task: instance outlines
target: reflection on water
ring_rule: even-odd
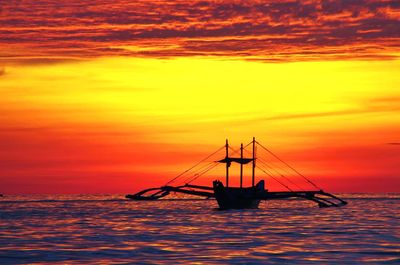
[[[400,264],[400,231],[399,227],[400,205],[400,195],[377,194],[343,195],[349,202],[349,206],[338,208],[319,208],[305,201],[274,201],[262,203],[259,210],[241,210],[219,211],[215,210],[217,203],[213,200],[168,200],[135,202],[124,200],[120,195],[86,196],[10,196],[0,199],[0,263],[9,264],[43,263],[60,264],[102,263],[107,264],[135,263],[148,264],[186,264],[197,263],[230,264],[256,263],[294,264],[349,264],[354,263],[381,264]]]

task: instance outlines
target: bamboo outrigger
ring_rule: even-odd
[[[240,157],[235,157],[229,156],[229,149],[228,140],[226,140],[225,149],[225,158],[213,162],[226,165],[225,185],[219,180],[215,180],[212,187],[196,185],[190,184],[196,179],[216,166],[214,165],[210,166],[188,179],[184,185],[175,186],[169,185],[198,165],[205,160],[221,150],[221,148],[191,168],[171,180],[164,186],[156,188],[149,188],[132,195],[128,194],[126,198],[137,200],[155,200],[168,196],[171,192],[187,194],[202,197],[216,199],[221,210],[232,209],[243,209],[258,208],[260,201],[265,200],[294,198],[298,198],[312,201],[318,204],[319,207],[339,207],[347,204],[347,202],[340,198],[324,191],[306,177],[278,157],[268,149],[263,146],[254,139],[247,146],[252,144],[252,158],[247,158],[243,157],[243,152],[244,148],[242,143],[240,150]],[[293,171],[304,179],[316,189],[314,190],[293,190],[262,168],[257,167],[289,190],[287,191],[270,191],[266,189],[264,179],[255,184],[256,154],[256,144],[261,147]],[[240,187],[229,187],[229,169],[232,163],[236,163],[240,164]],[[243,187],[243,165],[251,163],[252,167],[252,185],[249,187]]]

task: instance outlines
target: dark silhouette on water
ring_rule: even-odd
[[[244,148],[242,143],[240,149],[240,157],[235,157],[229,156],[229,147],[227,139],[225,146],[219,149],[215,152],[192,167],[177,176],[168,182],[162,187],[145,189],[133,195],[129,194],[125,198],[136,200],[156,200],[166,196],[173,192],[193,195],[203,197],[216,199],[221,210],[230,209],[254,209],[258,207],[261,200],[296,198],[306,199],[317,203],[319,207],[339,207],[347,204],[347,202],[329,193],[325,192],[309,179],[288,164],[254,139],[247,146],[252,144],[252,158],[247,158],[243,157],[243,152]],[[260,167],[256,166],[256,144],[304,179],[316,189],[307,191],[301,190],[293,190]],[[225,158],[214,162],[220,164],[222,163],[226,165],[225,187],[220,180],[215,180],[212,187],[189,184],[216,166],[212,165],[202,169],[192,177],[186,180],[185,185],[175,186],[168,185],[176,180],[224,148],[226,152]],[[255,169],[257,167],[274,179],[289,190],[287,191],[271,192],[266,189],[264,180],[259,181],[255,186]],[[240,164],[240,187],[229,187],[229,168],[233,162]],[[251,187],[243,187],[243,165],[252,162],[252,183]],[[285,177],[289,182],[299,187],[289,179]],[[264,163],[260,158],[260,163]]]

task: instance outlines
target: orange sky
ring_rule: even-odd
[[[0,193],[129,193],[146,187],[161,185],[224,144],[226,137],[236,146],[250,142],[252,135],[329,192],[400,192],[400,59],[400,9],[396,1],[325,2],[257,1],[246,2],[232,1],[122,1],[85,3],[70,1],[66,4],[31,0],[6,3],[0,10]],[[217,170],[199,182],[207,184],[224,173]],[[267,185],[274,189],[283,189],[267,177]]]

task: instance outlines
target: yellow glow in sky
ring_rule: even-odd
[[[18,143],[28,139],[42,141],[41,147],[54,145],[52,138],[79,141],[83,145],[88,140],[106,145],[102,150],[108,154],[119,153],[113,157],[123,157],[121,164],[113,163],[111,167],[134,171],[154,171],[157,166],[157,154],[146,148],[146,143],[155,143],[175,146],[184,153],[191,152],[203,155],[210,150],[203,146],[220,146],[227,137],[236,145],[250,141],[252,136],[284,154],[311,175],[323,172],[332,175],[341,175],[337,170],[337,162],[355,177],[372,171],[359,163],[377,163],[391,175],[397,174],[392,160],[388,161],[384,152],[377,158],[375,153],[388,143],[397,142],[400,129],[400,92],[399,61],[336,61],[283,63],[275,64],[262,62],[214,58],[145,59],[116,57],[76,63],[7,66],[0,80],[0,109],[3,114],[0,118],[3,137],[7,143],[3,156],[13,153],[18,161]],[[121,152],[121,148],[136,148],[139,144],[141,152],[147,153],[155,165],[148,168],[134,156]],[[91,171],[96,169],[97,148],[90,156]],[[339,151],[352,155],[340,163]],[[164,162],[158,167],[171,170],[171,166]],[[104,164],[99,162],[98,171],[104,170]],[[319,162],[321,154],[330,155]],[[40,174],[40,169],[35,168],[34,174]],[[366,154],[365,160],[356,154]],[[369,164],[376,169],[377,165]]]
[[[121,58],[114,58],[88,62],[52,65],[40,65],[6,68],[6,75],[2,77],[2,104],[4,111],[31,108],[40,110],[43,119],[54,116],[64,121],[77,122],[109,122],[121,124],[150,123],[155,122],[159,128],[180,125],[197,126],[202,124],[231,123],[240,126],[240,122],[244,122],[247,126],[258,125],[264,129],[267,124],[279,125],[284,120],[300,119],[304,115],[315,115],[314,120],[319,120],[319,115],[329,116],[353,114],[362,119],[373,119],[374,117],[362,117],[367,113],[386,112],[384,116],[391,115],[396,102],[387,99],[397,99],[400,79],[396,73],[399,68],[399,61],[361,62],[305,62],[274,64],[234,60],[225,60],[210,58],[187,58],[168,60]],[[370,126],[369,122],[365,121],[364,126]]]

